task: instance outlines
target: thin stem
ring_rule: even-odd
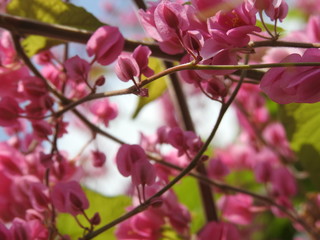
[[[263,15],[261,10],[260,12],[259,10],[259,16],[262,24],[267,32],[272,38],[272,39],[276,39],[275,38],[266,25],[264,21]]]
[[[11,33],[12,37],[15,48],[17,52],[23,61],[37,77],[41,79],[50,92],[60,99],[65,101],[69,101],[68,99],[64,97],[61,93],[59,93],[51,83],[45,79],[35,66],[34,66],[29,58],[25,53],[21,45],[19,36],[13,32]]]
[[[247,65],[249,64],[239,65],[194,65],[191,61],[191,63],[182,64],[177,66],[174,66],[161,72],[154,75],[146,79],[138,84],[139,88],[141,88],[146,85],[162,77],[179,71],[186,70],[242,70],[261,69],[265,68],[286,67],[313,66],[320,66],[320,62],[310,62],[288,63],[277,63],[257,64]],[[118,96],[136,93],[137,89],[134,85],[130,87],[125,89],[124,89],[105,92],[87,95],[87,96],[69,104],[65,106],[65,108],[56,113],[57,118],[68,111],[85,102],[97,99],[108,97]]]
[[[177,73],[170,75],[170,84],[172,87],[171,95],[176,101],[176,108],[177,108],[181,119],[180,123],[182,123],[185,130],[196,132],[185,96],[182,88],[179,81]],[[201,195],[202,202],[207,222],[214,221],[218,221],[218,217],[214,201],[213,192],[210,186],[199,181],[198,183]],[[197,171],[206,177],[207,173],[205,167],[203,163],[199,163],[197,167]],[[174,64],[165,61],[166,68],[172,68]]]

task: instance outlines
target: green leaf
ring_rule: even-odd
[[[140,112],[143,108],[145,106],[151,102],[155,100],[161,96],[167,88],[167,86],[166,82],[167,76],[160,78],[147,85],[147,86],[149,93],[149,97],[139,97],[139,100],[135,110],[132,117],[133,119],[137,117]],[[161,72],[165,69],[161,61],[155,58],[149,58],[149,67],[154,70],[155,73]]]
[[[320,118],[320,102],[315,104],[290,104],[281,106],[281,120],[285,127],[289,141],[290,141],[292,149],[295,151],[300,162],[305,171],[309,172],[310,180],[319,191],[320,189],[320,130],[319,126]]]
[[[73,27],[80,29],[91,30],[93,31],[104,24],[91,14],[81,7],[76,6],[72,4],[64,2],[60,0],[12,0],[7,6],[7,13],[13,15],[27,18],[51,24],[58,24]],[[62,43],[61,41],[53,40],[40,36],[29,36],[23,41],[23,45],[27,51],[28,55],[31,56],[37,53],[42,50]]]
[[[88,189],[84,189],[90,203],[90,208],[85,211],[89,218],[93,217],[93,216],[97,211],[100,215],[101,219],[101,224],[95,227],[97,228],[101,227],[107,223],[121,216],[124,212],[125,207],[131,205],[131,199],[125,196],[111,197],[107,197]],[[76,222],[73,216],[66,214],[59,214],[57,220],[57,225],[58,231],[62,234],[68,234],[72,240],[76,240],[83,235],[83,231]],[[94,239],[99,240],[103,240],[108,239],[112,240],[115,239],[114,232],[114,228],[112,228],[101,234]],[[86,221],[84,217],[79,215],[78,218],[84,226],[89,226],[88,222]]]
[[[196,233],[205,223],[204,215],[203,212],[202,203],[198,186],[196,179],[195,179],[191,177],[184,177],[180,182],[173,187],[173,189],[177,195],[179,202],[183,204],[188,208],[190,212],[192,217],[191,230],[192,233]]]
[[[265,24],[265,25],[272,33],[274,29],[274,24],[266,23]],[[265,29],[261,21],[259,20],[256,21],[256,26],[261,28],[263,30]],[[277,26],[277,31],[278,33],[282,33],[286,31],[281,27]]]

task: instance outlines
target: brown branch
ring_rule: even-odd
[[[54,24],[50,24],[37,21],[25,18],[3,14],[0,14],[0,27],[8,30],[13,31],[18,34],[25,37],[28,35],[38,35],[58,40],[65,42],[74,42],[79,43],[86,44],[89,39],[93,33],[92,31],[88,31],[83,29],[79,29],[71,27]],[[132,52],[137,46],[142,45],[148,46],[152,52],[152,56],[164,59],[171,61],[179,61],[182,57],[182,55],[170,55],[165,53],[161,51],[158,45],[149,43],[129,40],[125,40],[124,51]]]

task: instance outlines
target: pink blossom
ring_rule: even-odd
[[[41,72],[45,78],[49,80],[51,82],[59,89],[63,86],[67,78],[65,73],[62,71],[61,67],[55,66],[51,64],[47,65],[45,65],[41,70]]]
[[[22,110],[19,106],[15,99],[11,97],[5,97],[0,100],[0,126],[5,127],[9,127],[16,126],[18,123],[19,114],[23,111]]]
[[[214,99],[217,99],[226,97],[228,90],[225,84],[222,79],[216,78],[212,78],[204,82],[206,92]]]
[[[140,76],[140,69],[138,64],[134,57],[126,55],[120,55],[117,60],[115,68],[115,72],[119,79],[125,82],[126,82],[130,80],[136,81],[134,79]]]
[[[16,218],[15,218],[10,229],[10,230],[12,234],[13,239],[18,240],[31,240],[32,238],[31,234],[31,230],[27,222],[22,219]]]
[[[13,96],[16,98],[21,96],[21,93],[18,92],[18,84],[20,80],[30,75],[27,67],[22,67],[15,69],[9,69],[1,67],[0,68],[0,82],[1,86],[0,91],[0,97],[9,96]]]
[[[161,228],[162,222],[157,221],[157,218],[151,218],[147,215],[146,211],[143,212],[138,214],[119,224],[115,234],[116,234],[117,239],[122,240],[129,240],[127,239],[136,240],[146,239],[151,240],[158,240],[161,236]]]
[[[288,158],[293,157],[293,153],[289,145],[288,139],[287,139],[284,127],[282,124],[278,123],[272,123],[267,125],[262,134],[267,143],[269,144],[279,151],[283,156],[290,157]]]
[[[199,232],[197,240],[209,240],[207,239],[214,240],[237,240],[241,239],[240,234],[237,228],[233,225],[229,223],[212,221],[206,224],[203,229]]]
[[[124,46],[124,39],[122,35],[117,27],[107,26],[102,26],[96,30],[87,43],[87,52],[89,56],[94,56],[98,63],[102,65],[107,65],[115,61],[122,51]]]
[[[262,11],[264,10],[267,16],[273,21],[276,19],[278,19],[281,21],[285,18],[288,12],[288,4],[284,1],[286,0],[279,0],[275,1],[271,0],[249,0],[253,5],[258,11]]]
[[[220,179],[229,174],[230,171],[228,167],[222,162],[220,158],[214,158],[210,160],[208,166],[208,175],[213,178],[218,179]]]
[[[293,67],[287,68],[281,67],[283,68],[273,68],[268,71],[261,80],[260,87],[262,90],[264,92],[274,101],[281,104],[294,103],[292,102],[301,103],[312,103],[320,101],[320,90],[318,82],[320,71],[317,67]],[[317,62],[320,56],[320,49],[309,49],[301,56],[297,54],[291,54],[280,62]]]
[[[257,182],[262,183],[266,183],[270,181],[271,179],[273,169],[271,163],[268,161],[259,161],[254,167],[254,171]]]
[[[87,81],[88,75],[90,69],[90,65],[86,60],[82,59],[77,55],[73,57],[68,59],[64,64],[65,67],[67,72],[67,75],[69,78],[71,80],[78,83],[85,81]]]
[[[109,126],[109,122],[117,117],[118,113],[118,109],[116,104],[115,103],[111,103],[106,97],[105,99],[99,100],[94,101],[90,106],[90,110],[95,116],[95,122],[102,121],[107,128]]]
[[[277,195],[289,197],[294,196],[297,192],[297,184],[295,179],[291,172],[285,167],[279,167],[272,171],[272,177],[271,179],[274,193]]]
[[[40,78],[32,76],[29,76],[22,79],[22,89],[20,90],[25,96],[27,98],[31,100],[37,100],[47,94],[48,92],[46,85],[44,83]]]
[[[34,135],[39,139],[42,140],[47,140],[48,138],[48,136],[52,135],[53,131],[52,132],[52,127],[48,122],[44,121],[34,121],[33,120],[32,125],[34,131]]]
[[[318,0],[298,0],[296,1],[295,1],[297,9],[301,10],[302,11],[306,14],[315,15],[319,14],[320,10],[320,6]]]
[[[163,41],[171,39],[171,38],[179,36],[179,32],[186,30],[189,26],[189,22],[187,18],[187,14],[185,9],[182,4],[173,2],[166,0],[162,0],[158,5],[155,10],[154,15],[154,19],[156,28],[159,33],[162,40]]]
[[[226,11],[219,11],[215,16],[208,19],[208,29],[211,37],[217,41],[225,41],[229,45],[236,47],[241,47],[246,46],[250,39],[249,34],[255,32],[260,32],[261,30],[259,27],[255,26],[256,22],[255,12],[253,10],[247,2],[244,2],[233,10],[225,12]]]
[[[136,161],[132,166],[131,174],[132,176],[132,182],[134,186],[136,186],[140,185],[143,187],[146,185],[150,186],[151,185],[155,182],[156,176],[156,174],[154,166],[147,160],[138,160],[140,161]]]
[[[13,64],[17,61],[17,54],[15,50],[13,42],[11,36],[10,32],[8,31],[1,30],[0,33],[0,65],[3,66],[9,66]],[[0,3],[0,10],[2,6],[2,3]]]
[[[96,151],[92,151],[93,162],[93,166],[96,167],[101,167],[105,164],[106,158],[106,157],[104,153],[97,150]]]
[[[219,206],[222,210],[223,217],[227,219],[229,221],[236,224],[246,225],[250,224],[253,218],[252,210],[249,209],[252,208],[253,204],[253,198],[250,196],[242,194],[236,194],[234,195],[222,196],[218,203]]]
[[[132,56],[136,61],[139,67],[141,74],[146,75],[144,76],[149,77],[153,75],[154,73],[154,71],[150,68],[148,66],[148,58],[149,58],[151,54],[151,50],[148,47],[140,45],[133,51]]]
[[[143,149],[138,145],[133,145],[123,144],[119,149],[117,154],[116,157],[116,161],[118,169],[121,174],[126,177],[131,175],[133,166],[136,162],[141,161],[143,162],[146,161],[147,157]]]
[[[306,29],[307,41],[314,42],[320,42],[320,16],[318,15],[314,15],[316,16],[310,16],[310,17],[307,24]]]
[[[6,227],[1,221],[0,224],[0,239],[5,240],[12,240],[11,232]]]
[[[63,213],[69,213],[75,216],[79,214],[83,214],[81,212],[89,207],[89,203],[86,196],[81,187],[79,183],[75,181],[70,181],[68,182],[59,182],[53,187],[51,195],[52,201],[57,210]]]
[[[50,64],[52,60],[54,57],[53,53],[49,50],[45,50],[35,55],[35,60],[37,64],[41,65],[45,65]]]

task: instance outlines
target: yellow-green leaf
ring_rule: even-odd
[[[292,149],[296,152],[298,159],[303,167],[308,173],[312,182],[317,189],[320,190],[320,130],[319,126],[320,120],[320,102],[315,104],[293,104],[283,105],[281,108],[281,119],[286,129],[287,135],[291,144]]]
[[[140,97],[132,118],[136,118],[140,112],[143,108],[145,106],[151,102],[155,100],[162,95],[167,88],[166,79],[168,77],[163,77],[159,79],[158,79],[147,85],[148,90],[149,92],[149,96],[147,97]],[[150,58],[149,61],[149,67],[154,70],[155,73],[161,72],[165,69],[161,61],[155,58]]]
[[[196,233],[205,223],[204,215],[202,206],[202,202],[200,196],[201,195],[199,191],[198,185],[196,179],[195,179],[191,177],[184,177],[178,184],[174,185],[173,189],[177,195],[180,203],[184,204],[187,207],[191,214],[192,218],[191,227],[191,231],[192,233]]]
[[[51,24],[56,24],[68,26],[73,27],[80,29],[90,30],[94,30],[103,25],[98,19],[81,7],[79,7],[61,0],[12,0],[7,6],[7,13],[13,15],[27,18]],[[63,43],[61,41],[53,40],[40,36],[29,36],[23,41],[23,45],[27,51],[28,55],[31,56],[42,50],[58,44]]]

